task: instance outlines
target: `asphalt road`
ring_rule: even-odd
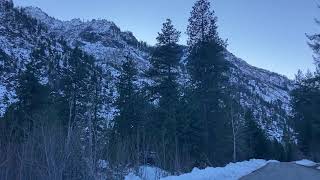
[[[312,168],[306,167],[292,163],[269,163],[269,164],[258,170],[246,176],[241,178],[240,180],[320,180],[320,170],[319,170]]]

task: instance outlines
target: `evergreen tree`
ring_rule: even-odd
[[[293,97],[291,103],[294,110],[293,118],[294,120],[296,129],[298,133],[298,146],[305,156],[309,156],[315,160],[320,160],[320,140],[320,111],[319,113],[320,105],[320,63],[319,58],[320,60],[319,46],[320,48],[319,34],[315,34],[313,35],[307,36],[309,40],[309,44],[311,48],[315,53],[314,60],[315,58],[316,69],[315,73],[308,72],[304,75],[299,71],[296,77],[296,81],[297,87],[291,93]]]
[[[11,179],[18,179],[18,177],[22,175],[26,176],[29,175],[36,179],[41,179],[39,174],[28,171],[25,165],[19,167],[19,163],[24,164],[27,152],[29,158],[40,166],[42,166],[43,162],[42,150],[44,146],[41,146],[43,141],[40,137],[41,131],[39,131],[42,127],[46,125],[51,128],[61,122],[59,119],[58,115],[55,111],[55,107],[50,94],[51,90],[48,86],[41,84],[37,73],[37,69],[33,61],[32,61],[26,65],[26,70],[18,75],[18,86],[16,87],[17,101],[9,106],[4,116],[2,124],[4,123],[0,130],[5,133],[0,137],[3,144],[5,144],[5,148],[8,152],[3,156],[11,157],[10,161],[7,165],[9,169],[6,176]],[[19,174],[17,169],[21,169]],[[15,144],[15,146],[11,146],[11,144]],[[2,146],[0,150],[4,150]],[[33,155],[37,153],[37,157]]]
[[[121,70],[121,74],[118,81],[117,86],[118,91],[119,95],[116,100],[115,105],[118,110],[117,115],[114,120],[111,141],[111,154],[110,154],[113,164],[123,165],[134,164],[139,165],[140,161],[141,149],[144,136],[144,126],[147,120],[148,116],[148,106],[145,99],[138,89],[137,84],[137,79],[138,71],[135,63],[132,57],[127,56],[125,61],[122,65]]]
[[[18,102],[12,105],[9,109],[4,118],[7,120],[8,129],[12,129],[14,132],[16,141],[20,141],[27,137],[27,135],[31,133],[34,127],[34,123],[35,124],[39,122],[35,122],[35,115],[40,112],[45,110],[46,106],[47,108],[50,103],[50,95],[50,89],[44,85],[40,84],[39,79],[36,74],[37,70],[32,60],[27,66],[25,71],[20,74],[18,78],[18,86],[16,87],[16,91]]]
[[[12,0],[3,0],[1,1],[0,2],[0,8],[4,8],[4,10],[12,9],[14,7],[13,2]]]
[[[102,119],[98,116],[102,101],[99,101],[104,98],[101,94],[101,70],[95,65],[93,57],[86,54],[78,48],[70,49],[70,53],[65,56],[63,60],[63,65],[61,68],[61,74],[60,87],[58,92],[62,94],[62,96],[55,100],[60,103],[61,112],[60,116],[65,119],[64,124],[65,125],[67,134],[66,141],[67,146],[70,146],[72,139],[75,135],[77,133],[79,143],[83,144],[84,149],[76,149],[79,156],[86,158],[86,161],[80,161],[85,165],[81,168],[87,167],[88,176],[95,177],[97,168],[96,169],[98,155],[97,148],[98,121],[102,121]]]
[[[152,68],[149,70],[148,75],[154,82],[151,88],[153,98],[157,100],[158,104],[154,120],[157,126],[156,129],[159,129],[158,136],[161,143],[160,147],[161,151],[159,153],[162,166],[167,169],[175,170],[179,169],[179,138],[178,129],[179,119],[178,115],[179,97],[179,86],[177,82],[178,74],[178,67],[181,55],[181,49],[178,44],[180,33],[174,27],[170,19],[167,19],[163,26],[162,31],[158,35],[157,40],[158,42],[152,54],[151,60]]]
[[[123,63],[122,68],[122,73],[119,78],[119,82],[117,85],[119,96],[116,101],[116,105],[119,111],[119,117],[118,115],[115,122],[115,126],[121,138],[125,138],[131,134],[134,128],[137,123],[134,122],[135,118],[133,118],[135,111],[134,113],[135,100],[137,93],[138,88],[137,87],[135,83],[137,80],[137,74],[138,72],[132,59],[128,57],[125,58],[127,58],[126,62]]]
[[[95,74],[95,68],[93,60],[93,57],[87,55],[82,51],[78,48],[74,48],[67,57],[66,56],[63,62],[64,64],[61,70],[62,77],[61,80],[61,90],[63,93],[63,98],[67,100],[67,108],[69,111],[67,114],[69,127],[77,125],[77,123],[84,123],[87,118],[85,113],[87,108],[91,108],[92,102],[92,92],[94,92],[94,88],[92,79]]]
[[[202,142],[199,146],[200,151],[199,153],[201,157],[195,157],[200,160],[204,166],[214,163],[224,163],[222,159],[226,158],[223,151],[222,144],[217,141],[224,139],[223,136],[227,134],[221,129],[225,129],[227,117],[223,111],[224,102],[226,98],[226,94],[225,89],[227,81],[228,64],[224,57],[225,44],[218,35],[216,22],[217,18],[215,17],[208,0],[198,0],[194,6],[191,15],[187,32],[189,36],[188,44],[189,46],[188,68],[191,78],[193,88],[191,105],[198,121],[201,121],[201,125],[197,129],[201,130]]]
[[[249,158],[259,158],[263,159],[266,158],[270,158],[269,155],[269,143],[267,138],[262,130],[256,122],[256,120],[254,117],[253,112],[249,110],[250,111],[247,111],[245,115],[246,131],[246,142],[248,149],[248,154]]]
[[[298,132],[298,144],[301,150],[305,155],[315,159],[315,160],[320,158],[320,154],[318,153],[320,149],[319,145],[320,129],[320,114],[318,110],[320,107],[320,94],[319,81],[317,81],[316,77],[310,78],[310,77],[301,81],[300,82],[298,88],[294,89],[292,92],[293,99],[292,100],[293,109],[295,110],[294,112],[293,118],[296,125],[296,129]]]
[[[209,1],[207,0],[198,0],[193,7],[193,9],[191,13],[191,17],[189,19],[189,25],[187,29],[187,33],[189,37],[188,44],[190,47],[194,47],[199,45],[199,43],[207,43],[212,41],[217,40],[222,42],[218,35],[217,30],[217,17],[215,17],[214,13],[215,12],[211,10],[211,5]]]

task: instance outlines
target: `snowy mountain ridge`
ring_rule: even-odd
[[[90,55],[94,56],[98,63],[109,76],[111,80],[111,84],[107,84],[109,88],[115,90],[114,82],[119,73],[119,68],[125,56],[129,53],[134,57],[138,66],[139,72],[144,73],[150,66],[148,59],[150,48],[137,40],[131,32],[123,31],[112,22],[105,20],[93,20],[84,22],[79,19],[74,19],[70,21],[61,21],[49,16],[40,9],[32,7],[8,9],[0,6],[0,67],[6,58],[16,61],[11,71],[0,78],[0,102],[4,102],[4,99],[9,99],[8,103],[0,103],[0,115],[3,114],[7,106],[14,101],[14,91],[15,81],[10,80],[21,70],[28,61],[33,48],[38,44],[47,44],[47,52],[53,51],[62,56],[65,50],[59,39],[63,39],[69,47],[78,47]],[[270,138],[282,139],[284,131],[290,112],[290,91],[293,87],[293,82],[284,76],[258,68],[250,65],[228,51],[225,58],[231,62],[231,67],[230,82],[237,87],[240,94],[240,104],[246,107],[255,109],[254,114],[259,120],[259,125],[263,128]],[[111,120],[115,111],[112,105],[106,105],[105,111],[107,119]],[[28,19],[29,23],[20,21],[12,16],[16,15],[21,16],[33,17]],[[140,83],[149,82],[141,76]],[[117,96],[116,91],[112,96]],[[50,52],[47,57],[51,57]]]
[[[112,22],[105,20],[93,20],[84,22],[79,19],[73,19],[69,21],[61,21],[49,16],[44,12],[40,9],[35,7],[27,7],[22,9],[26,14],[42,23],[47,27],[50,34],[58,38],[64,38],[68,43],[71,47],[77,46],[81,46],[88,53],[94,56],[98,59],[103,59],[111,53],[110,51],[115,51],[118,49],[124,49],[128,48],[133,51],[135,50],[134,46],[138,46],[139,42],[138,41],[131,32],[126,31],[122,32],[121,29]]]

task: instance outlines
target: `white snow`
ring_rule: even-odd
[[[141,178],[135,175],[133,174],[135,173],[132,173],[128,174],[125,178],[125,180],[141,180]]]
[[[299,165],[310,167],[316,166],[318,164],[310,160],[304,159],[302,160],[294,162]]]
[[[169,173],[159,168],[155,167],[145,166],[143,166],[139,168],[139,175],[144,179],[152,180],[155,179],[160,179],[161,177],[168,176],[169,174]]]
[[[161,178],[169,175],[169,173],[161,169],[156,167],[146,166],[141,166],[138,171],[139,176],[138,176],[133,173],[129,173],[125,178],[125,180],[156,180],[161,179]]]
[[[9,105],[14,103],[17,102],[15,91],[11,90],[11,91],[6,88],[0,80],[0,116],[1,118],[4,114],[6,110]]]
[[[6,88],[1,84],[0,85],[0,99],[2,103],[4,101],[5,91],[6,93]],[[0,117],[4,114],[5,110],[6,106],[5,108],[5,104],[1,103],[0,104]]]
[[[173,176],[164,178],[163,180],[202,180],[215,179],[232,180],[236,180],[244,176],[249,174],[258,169],[259,169],[264,166],[270,162],[276,162],[274,161],[270,161],[254,159],[253,160],[228,164],[224,167],[219,167],[215,168],[209,167],[205,169],[201,170],[195,168],[191,173],[184,174],[180,176]]]
[[[132,173],[126,176],[124,180],[154,180],[158,179],[165,180],[207,180],[211,179],[224,180],[236,180],[244,176],[249,174],[258,169],[259,169],[264,166],[270,162],[279,162],[277,161],[269,161],[258,159],[252,159],[252,160],[234,163],[230,163],[224,167],[215,167],[217,168],[209,167],[201,170],[197,168],[195,168],[189,173],[183,174],[179,176],[170,176],[162,178],[159,178],[159,176],[147,176],[139,177]]]
[[[102,169],[106,169],[109,165],[108,161],[104,160],[101,160],[101,158],[98,162],[98,167]]]

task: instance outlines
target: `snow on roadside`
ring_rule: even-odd
[[[139,169],[139,173],[138,171],[139,176],[138,176],[133,173],[129,173],[125,178],[125,180],[157,180],[161,178],[169,175],[169,173],[159,168],[155,167],[145,166],[141,166]]]
[[[143,177],[143,179],[152,180],[160,179],[162,177],[168,176],[169,174],[169,173],[159,168],[147,166],[144,166],[140,167],[139,171],[139,175]]]
[[[129,173],[126,177],[125,175],[125,180],[141,180],[141,178],[137,176],[133,173]]]
[[[317,165],[318,164],[310,160],[304,159],[303,160],[297,161],[295,161],[296,164],[309,167],[312,167]]]
[[[202,180],[215,179],[232,180],[236,180],[242,177],[251,173],[256,170],[261,168],[270,162],[278,162],[276,161],[270,161],[255,159],[252,160],[234,163],[229,164],[224,167],[219,167],[215,168],[209,167],[205,169],[201,170],[195,168],[191,173],[184,174],[180,176],[174,176],[163,178],[163,180]]]
[[[267,164],[267,163],[272,162],[279,162],[277,161],[269,161],[257,159],[251,159],[253,160],[234,163],[229,164],[224,167],[216,167],[218,168],[209,167],[205,169],[201,170],[197,168],[195,168],[189,173],[183,174],[179,176],[170,176],[162,178],[160,179],[163,180],[202,180],[215,179],[232,180],[236,180],[244,176],[249,174],[258,169],[259,169]],[[160,178],[158,177],[143,177],[141,178],[131,173],[125,177],[125,180],[155,180]],[[150,179],[153,178],[155,179]]]

